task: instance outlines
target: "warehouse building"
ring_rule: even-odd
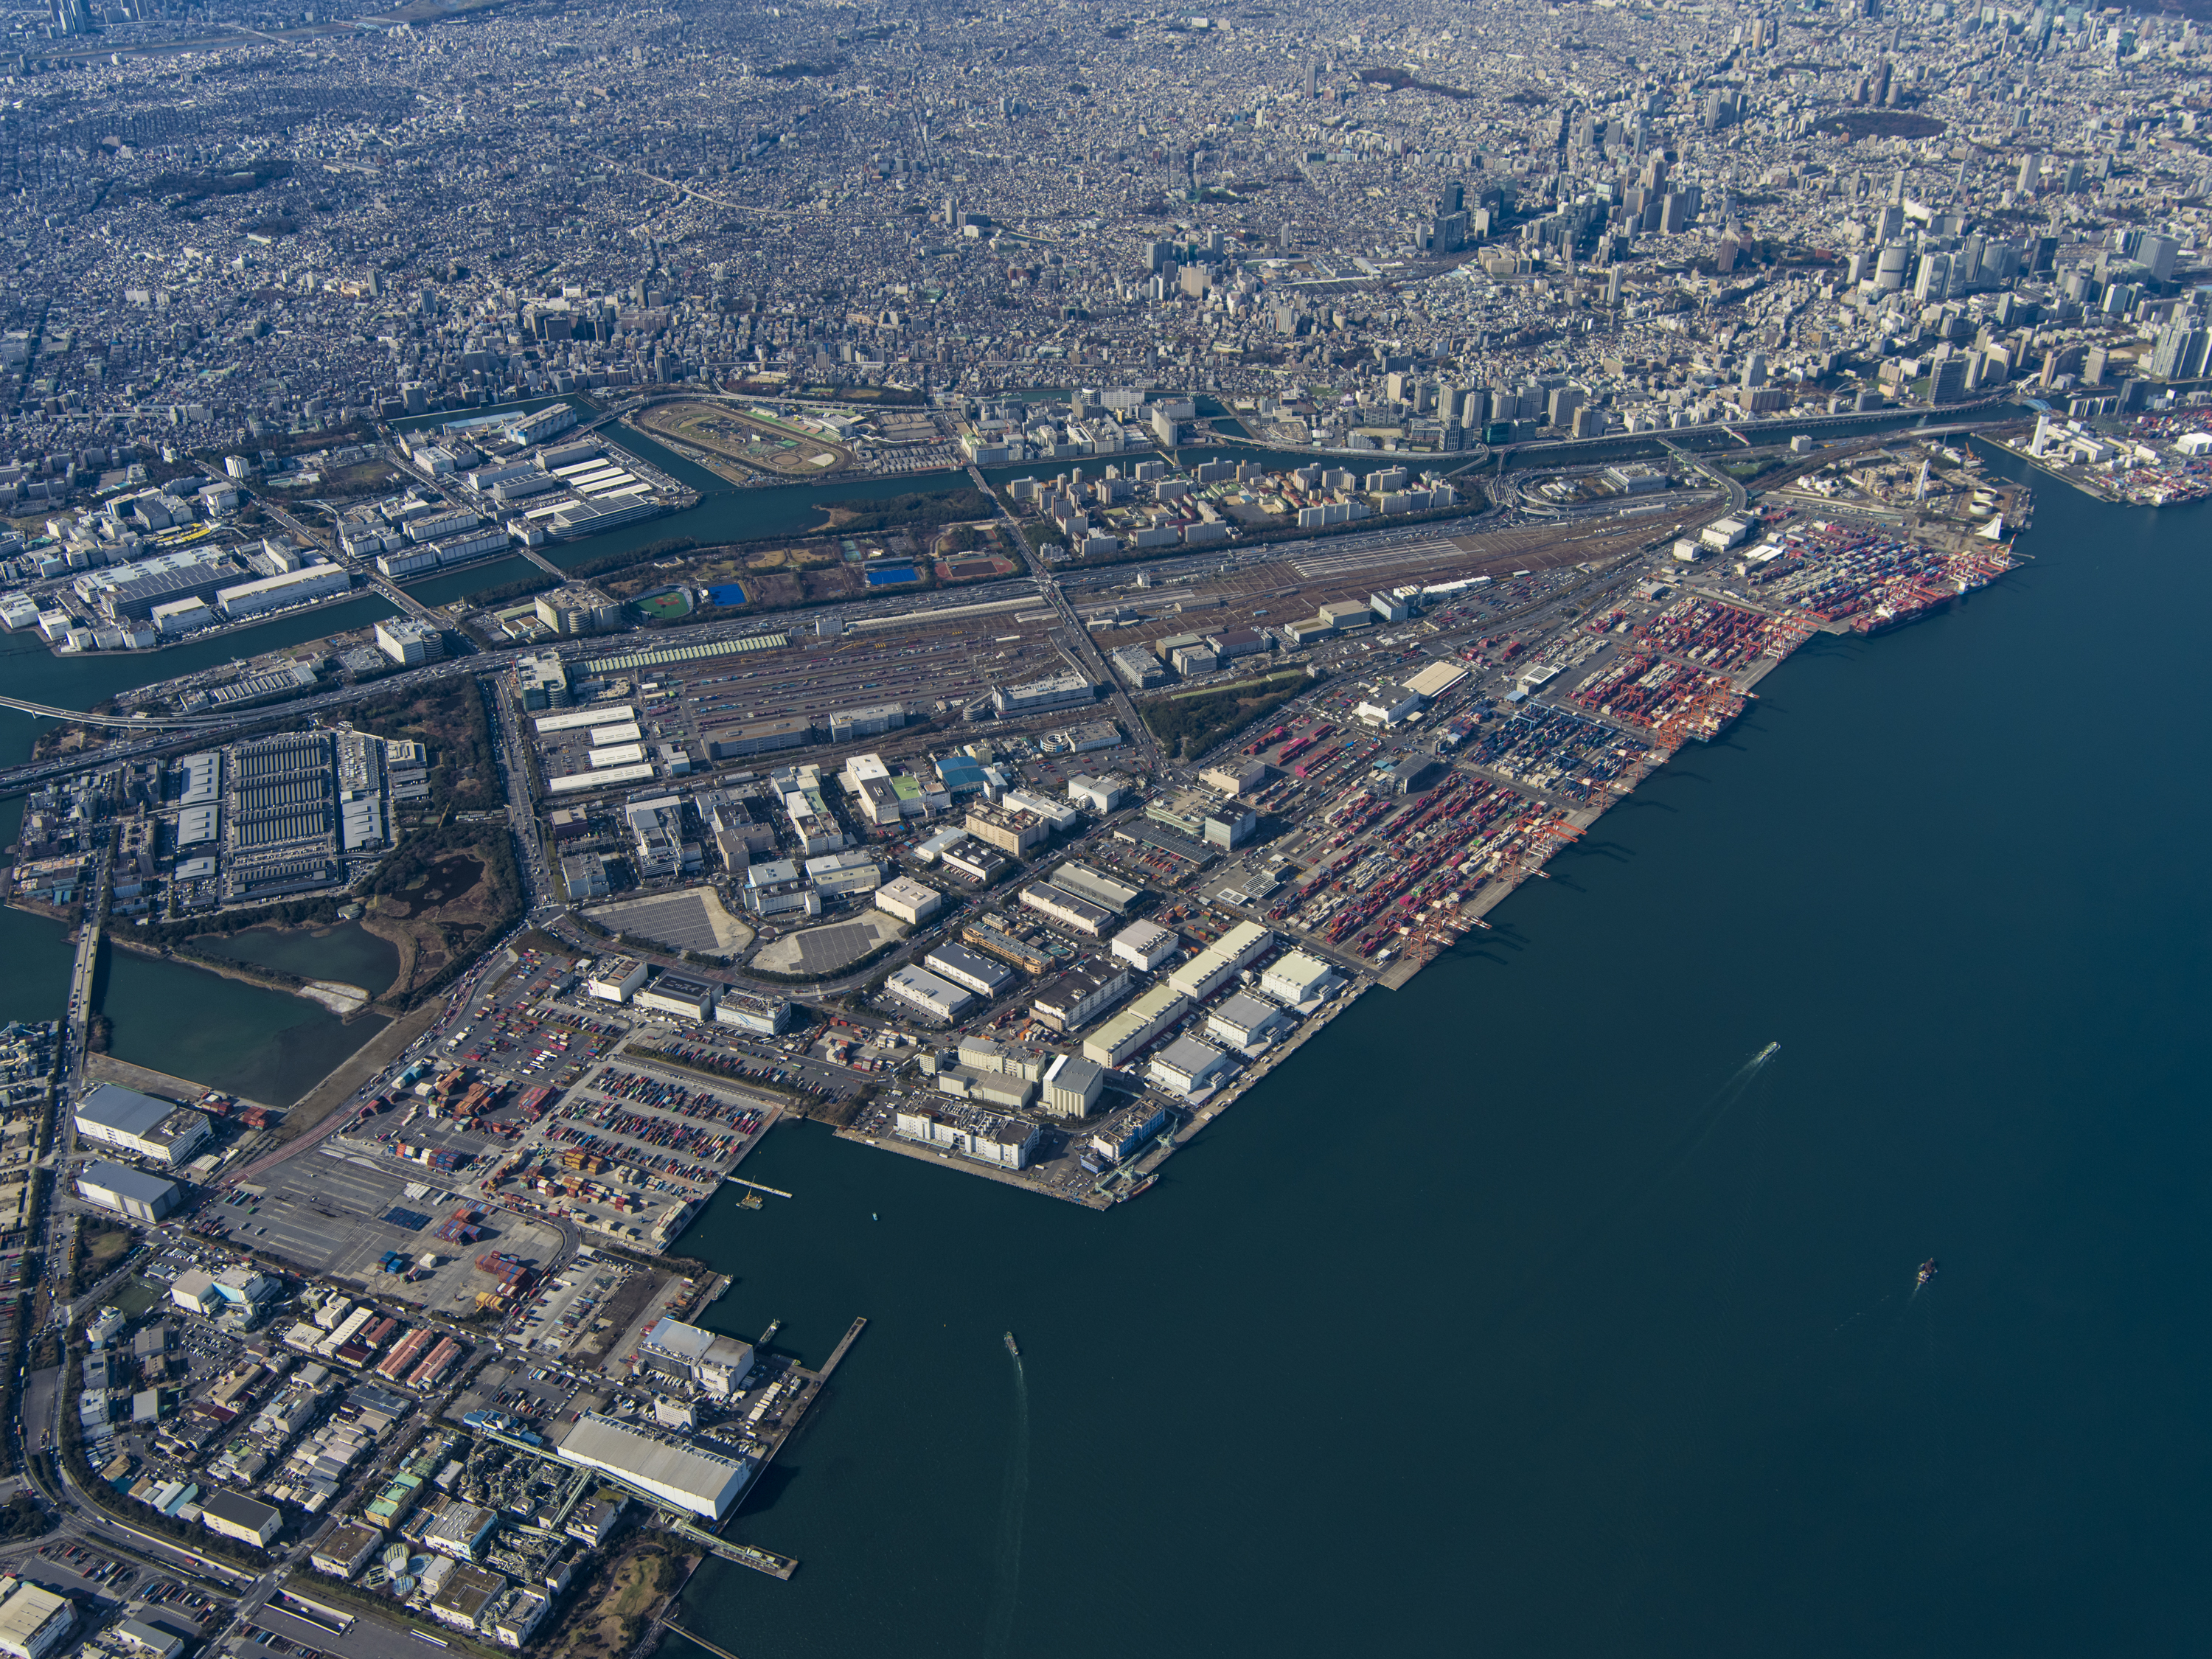
[[[1296,1007],[1310,1000],[1324,997],[1346,981],[1325,962],[1303,951],[1293,950],[1270,964],[1261,973],[1260,988],[1265,994],[1288,1006]]]
[[[814,729],[810,720],[804,716],[788,716],[715,728],[702,733],[710,760],[734,758],[801,746],[812,739]]]
[[[338,565],[313,565],[223,587],[215,595],[216,607],[227,619],[234,620],[267,611],[290,606],[346,591],[350,587],[350,574]]]
[[[878,889],[873,902],[876,908],[910,926],[918,926],[935,916],[943,907],[944,896],[912,878],[901,875]]]
[[[1106,908],[1052,883],[1041,881],[1022,890],[1021,903],[1026,908],[1085,936],[1095,939],[1102,937],[1111,925],[1111,915]]]
[[[966,1103],[945,1102],[925,1106],[902,1107],[895,1113],[894,1129],[901,1136],[951,1151],[1001,1168],[1020,1170],[1028,1167],[1044,1137],[1041,1127],[1028,1120]]]
[[[40,1659],[55,1650],[76,1626],[76,1616],[70,1599],[34,1584],[10,1581],[13,1587],[0,1603],[0,1652],[14,1659]]]
[[[1093,1061],[1073,1054],[1057,1057],[1043,1079],[1042,1106],[1048,1112],[1057,1116],[1082,1117],[1092,1111],[1104,1093],[1105,1068]]]
[[[1039,991],[1031,1003],[1032,1013],[1050,1030],[1063,1034],[1076,1032],[1098,1018],[1128,994],[1133,983],[1131,972],[1125,964],[1095,958],[1071,968]]]
[[[689,1019],[702,1021],[710,1018],[714,1001],[714,988],[704,981],[672,972],[664,972],[648,986],[636,990],[633,1000],[635,1006],[678,1015]]]
[[[1225,1053],[1194,1036],[1185,1035],[1171,1043],[1151,1061],[1146,1073],[1149,1082],[1177,1097],[1187,1097],[1212,1085],[1228,1073],[1233,1063]]]
[[[957,1021],[979,1000],[974,995],[935,974],[909,964],[895,970],[885,981],[884,989],[894,998],[927,1017],[949,1024]]]
[[[1296,1020],[1275,1004],[1241,990],[1209,1012],[1206,1021],[1207,1036],[1237,1048],[1248,1048],[1273,1039],[1295,1028]]]
[[[713,1014],[716,1023],[763,1035],[777,1035],[789,1029],[794,1019],[794,1007],[788,999],[766,997],[726,986],[720,989]]]
[[[1169,977],[1169,983],[1194,1001],[1202,1000],[1229,981],[1236,973],[1274,946],[1273,933],[1255,923],[1242,922],[1231,928],[1205,951],[1176,969]]]
[[[667,1506],[718,1521],[727,1514],[753,1469],[749,1462],[672,1435],[591,1411],[579,1420],[556,1453],[564,1462],[602,1471]]]
[[[1052,872],[1051,883],[1060,889],[1119,915],[1126,913],[1144,894],[1143,887],[1117,879],[1082,861],[1068,861]]]
[[[1105,1023],[1083,1042],[1083,1056],[1102,1066],[1117,1067],[1172,1024],[1189,1007],[1189,1000],[1170,985],[1159,985],[1145,994]]]
[[[924,967],[945,979],[986,998],[994,996],[1015,977],[1012,969],[957,944],[949,942],[931,951],[924,959]]]
[[[739,1392],[755,1362],[754,1345],[665,1316],[641,1340],[636,1351],[639,1366],[696,1386],[721,1398]]]
[[[277,1508],[238,1492],[219,1490],[207,1494],[201,1504],[203,1522],[212,1532],[264,1548],[282,1532],[283,1515]]]
[[[386,1536],[379,1528],[352,1522],[343,1522],[330,1531],[315,1548],[310,1559],[316,1570],[342,1579],[351,1579],[384,1545]]]
[[[640,959],[625,955],[615,955],[601,958],[593,964],[585,984],[589,997],[623,1004],[646,981],[647,965]]]
[[[73,1115],[79,1136],[173,1167],[187,1162],[212,1133],[210,1121],[203,1114],[103,1082],[85,1092]]]
[[[1171,957],[1180,947],[1179,936],[1171,929],[1146,920],[1130,923],[1114,937],[1110,947],[1110,955],[1139,970],[1150,971]]]
[[[176,1183],[144,1172],[101,1160],[83,1164],[76,1176],[76,1191],[89,1202],[149,1224],[163,1219],[179,1207],[183,1194]]]

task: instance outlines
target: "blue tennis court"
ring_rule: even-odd
[[[872,568],[864,573],[868,585],[885,586],[913,582],[918,580],[915,570],[910,567]]]
[[[744,590],[739,584],[726,584],[710,586],[707,591],[709,603],[720,606],[742,605],[747,602]]]

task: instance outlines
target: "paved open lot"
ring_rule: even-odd
[[[550,1263],[561,1250],[562,1237],[555,1227],[501,1210],[488,1211],[481,1236],[471,1244],[435,1239],[434,1228],[463,1203],[477,1203],[444,1186],[415,1178],[426,1172],[395,1160],[377,1160],[331,1145],[279,1164],[261,1182],[258,1211],[240,1213],[240,1237],[311,1269],[377,1285],[377,1261],[388,1249],[414,1256],[433,1251],[441,1260],[434,1278],[404,1287],[388,1280],[394,1294],[439,1314],[472,1311],[477,1292],[490,1282],[475,1268],[476,1257],[487,1251],[506,1252],[542,1267]],[[430,1224],[418,1229],[384,1218],[395,1209],[425,1216]]]
[[[672,949],[711,954],[735,952],[750,943],[754,930],[726,912],[711,888],[696,888],[610,903],[586,912],[595,921],[614,933],[630,933],[660,942]]]
[[[872,912],[865,916],[805,930],[763,946],[752,965],[770,972],[831,974],[887,941],[902,937],[903,931],[895,921],[879,912]]]

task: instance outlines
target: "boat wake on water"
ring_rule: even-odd
[[[1015,1394],[1012,1444],[1002,1492],[994,1584],[982,1649],[988,1659],[999,1659],[1009,1651],[1018,1601],[1023,1536],[1030,1473],[1030,1410],[1024,1364],[1012,1332],[1006,1332],[1003,1340],[1014,1370]]]

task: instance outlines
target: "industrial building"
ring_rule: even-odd
[[[203,1114],[103,1082],[85,1092],[74,1112],[76,1132],[85,1139],[173,1167],[187,1162],[211,1134],[210,1122]]]
[[[1158,1103],[1139,1101],[1122,1107],[1106,1117],[1093,1131],[1088,1143],[1092,1152],[1119,1161],[1138,1151],[1145,1142],[1170,1124],[1170,1109]]]
[[[104,1161],[87,1163],[78,1171],[75,1181],[78,1194],[90,1202],[149,1224],[163,1219],[179,1206],[183,1194],[177,1184],[148,1173]]]
[[[1235,974],[1272,948],[1275,941],[1271,932],[1255,923],[1242,922],[1229,929],[1211,946],[1170,973],[1168,982],[1194,1001],[1201,1001],[1227,982]]]
[[[1021,903],[1026,908],[1089,938],[1100,938],[1109,929],[1113,916],[1108,909],[1051,882],[1039,882],[1022,890]]]
[[[1069,969],[1040,990],[1031,1002],[1032,1013],[1048,1029],[1063,1034],[1073,1033],[1094,1021],[1129,994],[1133,981],[1130,969],[1125,964],[1092,958]]]
[[[227,619],[231,620],[304,603],[349,590],[351,579],[347,570],[335,564],[317,564],[220,588],[215,597],[215,607]]]
[[[623,1004],[645,981],[648,969],[643,961],[623,954],[600,958],[591,969],[586,981],[586,994],[595,999]]]
[[[710,1018],[715,999],[715,988],[704,981],[671,972],[664,972],[648,986],[636,990],[633,999],[635,1006],[679,1015],[686,1018],[701,1021]]]
[[[220,1534],[264,1548],[282,1532],[283,1515],[277,1508],[238,1492],[220,1490],[210,1492],[201,1500],[203,1524]]]
[[[378,622],[374,633],[378,648],[395,663],[404,666],[416,666],[442,659],[446,653],[442,633],[435,626],[413,617],[401,617]]]
[[[1031,1121],[966,1103],[943,1103],[925,1106],[902,1107],[895,1114],[894,1130],[903,1137],[950,1150],[999,1167],[1017,1170],[1027,1168],[1044,1136],[1042,1128]]]
[[[1295,1028],[1296,1020],[1278,1005],[1241,990],[1209,1012],[1206,1021],[1207,1036],[1237,1048],[1248,1048],[1271,1040]]]
[[[34,1584],[26,1583],[10,1576],[0,1578],[7,1594],[0,1604],[0,1654],[13,1659],[41,1659],[57,1648],[76,1626],[76,1613],[69,1598]]]
[[[935,974],[908,964],[895,970],[885,981],[884,988],[890,995],[927,1017],[949,1024],[955,1022],[978,1001],[975,996]]]
[[[790,1028],[794,1018],[794,1006],[787,999],[761,996],[731,987],[722,987],[718,995],[713,1013],[715,1023],[763,1035],[777,1035]]]
[[[636,1352],[639,1366],[694,1384],[720,1398],[739,1392],[755,1362],[754,1345],[665,1316],[640,1340]]]
[[[956,943],[947,942],[930,952],[924,959],[924,966],[936,975],[984,998],[993,997],[1015,977],[1012,969]]]
[[[1227,1054],[1195,1036],[1187,1035],[1176,1039],[1152,1060],[1147,1070],[1148,1080],[1169,1093],[1185,1098],[1210,1086],[1230,1071],[1233,1064]]]
[[[1044,1110],[1058,1116],[1080,1117],[1090,1114],[1104,1093],[1105,1068],[1093,1061],[1073,1054],[1057,1057],[1042,1081],[1042,1104]]]
[[[1171,929],[1146,920],[1130,923],[1113,938],[1109,949],[1112,956],[1142,971],[1151,971],[1170,958],[1180,947],[1179,936]]]
[[[1117,1067],[1169,1027],[1189,1007],[1189,999],[1170,985],[1159,985],[1145,993],[1085,1039],[1082,1050],[1084,1057],[1103,1066]]]
[[[911,926],[918,926],[936,915],[944,905],[943,895],[909,877],[899,876],[880,887],[875,893],[874,907]]]
[[[1323,997],[1345,982],[1341,975],[1323,961],[1303,951],[1291,951],[1262,970],[1259,982],[1262,993],[1292,1008],[1310,1000]]]
[[[1051,875],[1051,884],[1119,915],[1127,913],[1144,894],[1143,887],[1115,878],[1080,860],[1072,860],[1059,866]]]
[[[605,1473],[674,1508],[718,1521],[727,1514],[753,1469],[750,1462],[680,1437],[591,1411],[578,1421],[556,1453],[563,1462]]]
[[[315,1548],[310,1559],[316,1570],[341,1579],[350,1579],[385,1543],[385,1535],[379,1528],[348,1521],[332,1528]]]

